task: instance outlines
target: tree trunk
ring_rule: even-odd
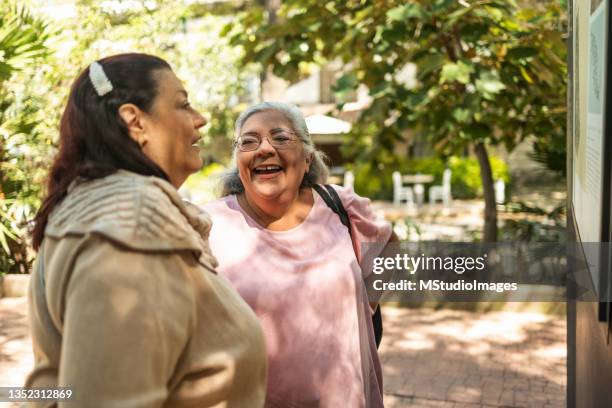
[[[485,204],[484,221],[483,242],[497,242],[497,212],[495,199],[494,184],[492,172],[487,150],[483,142],[475,144],[475,153],[479,163],[484,198]]]

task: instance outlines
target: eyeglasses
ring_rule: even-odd
[[[284,129],[270,134],[266,136],[270,144],[277,149],[286,149],[291,147],[297,140],[295,133]],[[243,152],[253,151],[259,148],[263,139],[258,133],[248,133],[240,136],[235,140],[234,145],[237,149]]]

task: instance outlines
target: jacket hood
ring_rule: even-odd
[[[52,212],[45,230],[45,235],[55,238],[60,238],[67,235],[78,235],[97,234],[131,249],[141,251],[173,251],[182,250],[193,251],[202,265],[212,270],[218,265],[210,250],[208,238],[212,223],[209,215],[194,205],[182,200],[175,188],[165,180],[156,177],[140,175],[120,169],[115,173],[104,178],[84,181],[77,181],[71,185],[65,198]]]

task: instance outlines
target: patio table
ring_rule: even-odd
[[[423,184],[433,183],[434,179],[434,176],[430,174],[422,174],[418,173],[416,174],[402,175],[402,182],[408,184],[414,184],[414,191],[416,196],[417,204],[422,204],[424,196],[424,188]]]

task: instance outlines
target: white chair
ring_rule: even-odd
[[[354,174],[353,172],[349,170],[344,173],[344,177],[343,182],[344,187],[346,187],[354,190],[354,181],[355,179]]]
[[[452,199],[451,192],[451,170],[447,168],[443,173],[443,180],[442,185],[433,186],[429,188],[429,200],[430,204],[434,203],[438,200],[442,200],[445,207],[449,207]]]
[[[414,206],[414,196],[413,191],[411,187],[404,187],[402,183],[402,177],[399,172],[395,171],[392,175],[393,183],[393,201],[395,206],[399,205],[402,200],[406,200],[408,206]]]
[[[495,198],[496,203],[499,204],[503,204],[505,201],[505,184],[503,180],[502,179],[498,179],[494,184]]]
[[[419,206],[423,204],[424,198],[425,189],[423,185],[424,184],[417,183],[412,187],[415,195],[417,205],[419,205]]]

